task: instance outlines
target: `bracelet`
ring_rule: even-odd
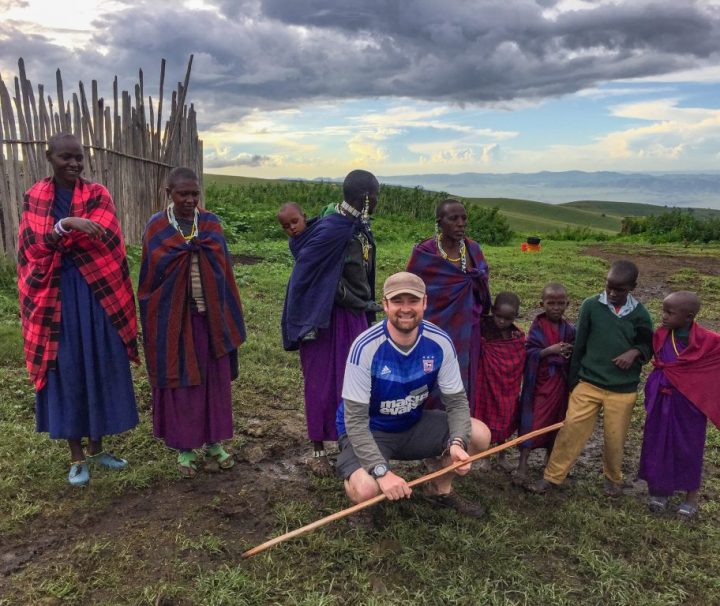
[[[465,440],[459,437],[455,437],[451,439],[450,439],[447,444],[447,448],[448,452],[451,447],[451,446],[456,445],[460,447],[464,450],[466,451],[467,450],[467,446]]]
[[[66,236],[70,234],[72,230],[65,229],[62,225],[62,220],[64,219],[60,219],[55,225],[54,227],[54,231],[61,237]]]

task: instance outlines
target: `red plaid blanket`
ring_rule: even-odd
[[[74,232],[54,243],[52,236],[53,222],[52,207],[55,195],[55,185],[51,176],[34,184],[25,195],[19,233],[18,260],[18,285],[26,362],[30,376],[37,391],[44,386],[48,370],[55,368],[59,339],[61,311],[61,301],[59,289],[62,254],[69,254],[107,314],[126,346],[130,359],[138,361],[135,307],[124,243],[113,201],[108,191],[102,185],[79,179],[75,187],[71,205],[70,216],[90,219],[105,227],[105,235],[95,240],[80,232]]]
[[[513,325],[513,338],[506,340],[488,340],[483,335],[477,394],[473,416],[483,421],[490,429],[493,443],[502,443],[517,430],[519,422],[519,401],[525,358],[525,334],[518,328]]]

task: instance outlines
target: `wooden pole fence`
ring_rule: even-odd
[[[44,84],[37,84],[37,97],[27,76],[23,59],[18,60],[18,74],[9,88],[0,76],[0,252],[12,260],[16,260],[17,238],[24,193],[35,182],[52,174],[45,156],[48,139],[59,133],[72,133],[78,138],[86,151],[84,178],[106,185],[114,200],[127,243],[140,243],[146,220],[165,205],[164,183],[169,170],[181,164],[196,171],[202,185],[203,161],[194,107],[185,105],[193,60],[191,54],[183,80],[172,94],[172,107],[163,123],[163,107],[166,61],[161,61],[159,92],[156,112],[152,97],[144,97],[144,77],[141,69],[132,93],[119,91],[117,75],[113,80],[111,101],[99,97],[97,80],[93,80],[88,90],[81,80],[77,92],[66,93],[60,69],[56,71],[56,98],[46,94]]]

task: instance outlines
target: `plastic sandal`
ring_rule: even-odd
[[[684,502],[679,506],[677,510],[677,514],[680,518],[688,520],[693,519],[697,515],[698,511],[698,506],[688,502]]]
[[[87,455],[86,460],[91,463],[99,465],[108,469],[119,470],[126,468],[128,464],[127,461],[107,451],[103,451],[95,455]]]
[[[197,467],[196,463],[197,459],[197,455],[192,451],[180,451],[177,459],[179,471],[184,478],[193,478],[197,473]]]
[[[668,501],[668,497],[664,496],[650,495],[647,500],[647,504],[648,508],[651,512],[656,514],[664,512],[667,508]]]
[[[221,444],[217,443],[208,445],[206,452],[207,455],[215,459],[221,469],[231,469],[235,464],[235,459],[225,450]]]
[[[315,476],[323,478],[326,477],[335,477],[335,469],[324,450],[314,452],[312,457],[306,461],[306,465]]]
[[[68,476],[68,483],[73,486],[78,487],[82,487],[87,486],[90,480],[89,468],[85,461],[76,461],[71,463],[70,470]]]

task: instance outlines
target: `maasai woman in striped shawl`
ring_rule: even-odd
[[[447,332],[451,337],[456,348],[461,374],[471,408],[475,400],[477,377],[481,348],[480,317],[490,311],[490,295],[488,283],[488,266],[478,243],[465,236],[467,216],[464,206],[455,199],[446,199],[436,207],[436,236],[425,240],[415,247],[407,266],[407,270],[420,276],[427,286],[427,308],[424,317]],[[431,402],[426,408],[433,406],[436,402]]]
[[[127,431],[137,424],[138,418],[128,359],[137,360],[135,307],[123,239],[112,198],[102,185],[80,179],[84,159],[83,148],[75,137],[69,134],[58,134],[51,138],[46,154],[55,175],[38,182],[26,193],[20,226],[18,256],[18,284],[27,367],[36,389],[36,426],[38,432],[48,432],[51,438],[69,440],[71,464],[68,480],[71,485],[84,487],[90,480],[88,461],[109,469],[123,469],[128,462],[102,450],[102,437]],[[88,457],[83,451],[82,438],[88,438]]]
[[[197,456],[193,449],[206,446],[205,454],[216,460],[222,470],[234,466],[234,460],[219,442],[233,436],[231,380],[237,377],[237,348],[246,338],[241,304],[225,239],[217,216],[198,207],[201,191],[197,176],[192,170],[180,167],[170,172],[166,191],[172,202],[167,209],[154,215],[147,224],[143,239],[143,250],[138,292],[147,367],[152,387],[154,436],[164,439],[167,446],[179,450],[178,467],[183,477],[193,477],[197,471]]]

